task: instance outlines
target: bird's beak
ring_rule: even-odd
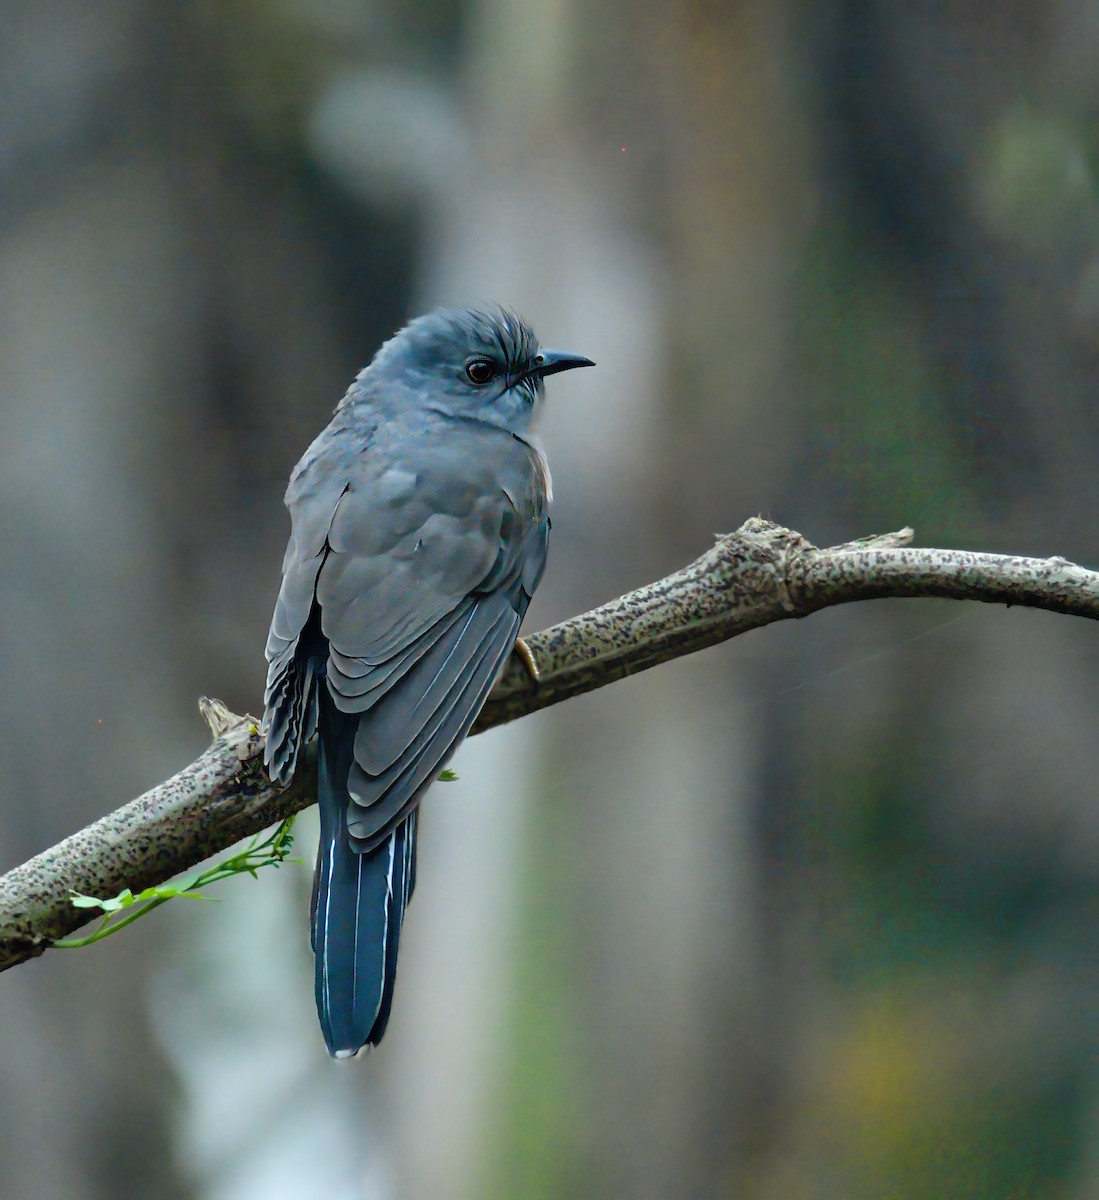
[[[542,377],[580,367],[587,367],[596,365],[590,359],[567,352],[544,349],[540,349],[534,360],[529,373]]]

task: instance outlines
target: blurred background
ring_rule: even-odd
[[[194,703],[205,692],[253,714],[261,705],[264,643],[289,524],[280,498],[291,467],[381,339],[429,306],[500,301],[524,313],[544,340],[594,357],[599,369],[551,382],[543,429],[558,492],[549,569],[527,625],[540,629],[680,567],[749,515],[764,514],[824,545],[913,524],[920,543],[1099,562],[1095,475],[1099,459],[1099,4],[1092,0],[743,2],[562,0],[194,0],[190,4],[3,0],[0,31],[0,870],[14,865],[191,762],[209,740]],[[928,601],[880,601],[770,628],[471,740],[425,805],[418,891],[406,922],[395,1012],[382,1049],[348,1068],[327,1059],[313,1012],[306,866],[221,885],[218,904],[176,903],[101,947],[49,954],[0,977],[0,1192],[41,1198],[735,1197],[747,1200],[1099,1197],[1099,889],[1099,637],[1093,624],[1048,614]],[[313,826],[303,817],[297,849],[311,861]]]

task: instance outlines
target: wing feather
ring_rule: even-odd
[[[432,720],[462,690],[470,685],[479,665],[492,654],[493,643],[505,630],[518,624],[518,618],[507,599],[496,594],[469,607],[467,614],[431,647],[383,701],[360,718],[355,743],[355,762],[368,776],[381,776],[401,757],[421,744],[422,736]]]
[[[496,592],[479,603],[476,632],[471,624],[458,644],[441,648],[438,657],[425,656],[384,701],[360,719],[348,784],[351,801],[348,810],[348,830],[365,850],[377,844],[400,817],[413,806],[471,727],[514,643],[521,618],[505,597]],[[408,726],[390,718],[390,705],[409,720]],[[410,739],[408,728],[416,727]]]
[[[371,665],[360,659],[350,659],[330,647],[328,670],[328,677],[334,700],[343,711],[350,712],[364,711],[376,702],[378,698],[403,676],[432,646],[437,640],[445,636],[452,627],[467,615],[474,602],[473,597],[466,597],[453,609],[406,647],[396,653],[386,663]]]

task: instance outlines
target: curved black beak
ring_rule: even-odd
[[[596,365],[593,361],[585,357],[566,352],[547,349],[540,349],[533,361],[528,373],[542,377],[580,367],[587,367]]]

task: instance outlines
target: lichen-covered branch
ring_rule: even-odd
[[[819,550],[800,535],[761,519],[751,519],[683,570],[591,611],[525,639],[526,654],[513,653],[473,731],[479,732],[758,627],[850,601],[887,597],[941,597],[1034,607],[1099,619],[1099,575],[1059,558],[1041,559],[911,547],[911,529]],[[194,763],[164,783],[0,878],[0,970],[34,956],[90,919],[90,912],[72,907],[69,891],[107,897],[157,884],[313,802],[313,762],[306,757],[292,786],[281,790],[270,783],[260,761],[261,741],[254,717],[238,718],[207,701],[203,710],[216,736],[213,745]]]

